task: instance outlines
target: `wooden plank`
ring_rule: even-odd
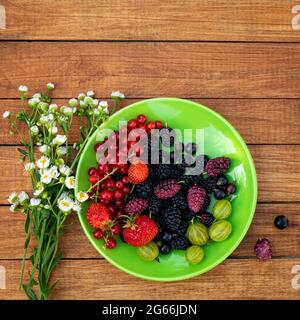
[[[218,112],[230,121],[238,130],[244,138],[247,143],[252,144],[299,144],[300,138],[300,127],[298,121],[300,117],[300,101],[297,99],[192,99],[195,101],[209,106],[214,110]],[[8,122],[0,120],[2,129],[1,132],[1,144],[19,144],[19,140],[8,134]],[[21,109],[19,100],[0,100],[0,113],[6,110],[11,110],[14,114]],[[78,129],[79,125],[78,121],[74,121],[74,129],[71,133],[70,138],[70,142],[78,141],[79,135]],[[125,106],[137,101],[136,99],[126,99],[123,104]],[[57,99],[53,102],[60,104],[66,104],[68,100]]]
[[[113,89],[121,89],[128,97],[139,98],[155,96],[170,96],[198,98],[300,98],[300,44],[260,43],[163,43],[133,42],[127,43],[71,42],[3,42],[0,45],[1,58],[0,63],[0,98],[13,98],[18,97],[17,87],[25,82],[31,90],[42,90],[42,84],[52,81],[58,84],[55,97],[60,98],[77,95],[79,91],[95,88],[102,95],[108,96]]]
[[[148,299],[154,300],[169,299],[222,299],[300,299],[300,291],[292,287],[291,282],[294,276],[291,272],[294,265],[299,265],[300,259],[275,259],[265,262],[249,259],[228,260],[206,274],[185,281],[169,283],[159,283],[135,278],[117,269],[104,260],[90,260],[64,261],[58,265],[54,275],[54,279],[60,279],[56,290],[53,299]],[[6,269],[7,285],[7,290],[0,290],[0,299],[25,299],[22,291],[17,289],[20,270],[20,261],[12,261],[2,260],[0,264]],[[147,296],[144,295],[147,290]]]
[[[300,236],[299,232],[300,218],[299,214],[300,204],[291,204],[258,204],[255,216],[252,225],[243,241],[235,251],[231,257],[255,257],[253,249],[258,238],[267,237],[271,242],[274,257],[300,257]],[[0,259],[21,259],[23,252],[23,245],[25,236],[24,231],[24,217],[20,214],[11,214],[6,206],[0,208]],[[67,221],[63,237],[61,241],[61,249],[64,253],[64,258],[101,258],[97,251],[91,245],[85,235],[76,216],[72,215]],[[284,230],[278,230],[273,223],[276,216],[281,214],[286,215],[289,219],[289,227]],[[28,251],[28,257],[32,254]]]
[[[6,7],[7,28],[0,31],[0,39],[25,40],[67,40],[186,40],[225,41],[299,41],[299,33],[292,29],[291,22],[294,15],[291,11],[296,1],[288,0],[275,1],[269,0],[248,0],[242,2],[238,0],[204,1],[191,0],[183,2],[179,0],[163,2],[158,0],[144,1],[129,1],[123,2],[106,0],[96,4],[93,0],[77,1],[72,0],[64,1],[55,0],[25,1],[17,0],[11,1],[5,0],[0,3]],[[47,12],[41,17],[41,8],[47,8]]]
[[[300,201],[298,189],[300,175],[300,145],[281,145],[277,146],[267,145],[251,145],[250,150],[253,156],[257,171],[259,191],[259,201],[277,202],[280,201]],[[7,197],[10,192],[18,190],[30,190],[29,180],[25,174],[22,166],[18,161],[19,155],[15,147],[5,147],[1,147],[0,162],[0,204],[6,204]]]

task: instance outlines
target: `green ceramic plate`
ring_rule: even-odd
[[[160,281],[176,281],[190,278],[208,271],[224,261],[235,249],[243,239],[251,223],[255,211],[257,196],[257,183],[254,163],[247,147],[240,135],[223,117],[205,106],[186,100],[171,98],[157,98],[137,102],[115,113],[102,127],[117,129],[119,120],[129,120],[142,113],[146,115],[148,119],[154,120],[158,119],[168,123],[170,127],[182,129],[187,128],[195,129],[204,128],[204,152],[211,157],[222,156],[227,156],[231,158],[232,162],[228,175],[237,182],[238,196],[232,201],[233,210],[229,219],[233,227],[233,232],[227,240],[218,243],[214,242],[204,246],[205,258],[199,265],[190,265],[186,262],[183,251],[174,251],[168,255],[160,257],[160,262],[144,262],[137,256],[135,248],[125,244],[118,239],[118,246],[113,250],[104,249],[102,240],[93,239],[92,230],[86,220],[86,204],[82,209],[79,216],[82,227],[90,241],[100,254],[115,266],[128,273],[146,279]],[[87,172],[89,167],[96,165],[96,159],[93,147],[96,142],[96,132],[91,138],[86,147],[80,160],[77,171],[78,186],[76,190],[87,190],[89,186]]]

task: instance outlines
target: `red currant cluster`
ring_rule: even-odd
[[[103,211],[108,210],[109,218],[109,228],[107,228],[107,223],[105,228],[96,228],[94,232],[94,237],[98,239],[104,238],[106,248],[113,248],[117,245],[114,236],[120,234],[122,230],[122,218],[125,214],[124,210],[126,197],[131,191],[134,181],[128,175],[129,164],[119,161],[121,155],[134,147],[138,140],[134,141],[128,141],[127,136],[131,131],[137,128],[144,131],[148,136],[152,129],[162,129],[163,125],[161,121],[147,121],[146,116],[142,114],[128,122],[126,127],[122,127],[119,131],[114,132],[112,141],[107,137],[101,142],[95,144],[94,148],[95,152],[103,152],[104,157],[100,158],[97,167],[93,167],[88,170],[89,180],[91,185],[88,192],[89,196],[89,200],[93,200],[102,205],[101,209],[101,213],[91,225],[97,225],[97,219],[103,218]],[[116,164],[111,163],[107,153],[107,148],[115,148],[116,156]],[[135,151],[136,156],[140,156],[143,151],[142,146],[138,146]],[[107,141],[112,143],[104,145]],[[126,145],[124,149],[121,148],[122,145]],[[95,208],[99,212],[100,208]],[[121,138],[125,141],[119,141]],[[125,130],[127,134],[124,136]],[[106,162],[102,161],[103,158]]]

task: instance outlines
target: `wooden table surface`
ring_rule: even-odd
[[[291,23],[293,16],[292,7],[300,1],[248,0],[123,1],[107,0],[103,1],[1,0],[0,4],[6,8],[6,29],[0,30],[0,109],[17,111],[20,106],[17,89],[20,84],[27,84],[31,90],[42,90],[44,84],[51,81],[58,85],[54,95],[58,100],[71,98],[84,90],[95,89],[99,97],[109,97],[111,90],[120,89],[127,95],[126,104],[145,98],[161,96],[173,96],[192,99],[209,106],[224,116],[239,130],[251,150],[257,170],[259,189],[258,205],[253,223],[243,242],[226,261],[208,273],[183,282],[159,283],[137,279],[118,270],[103,259],[88,242],[75,216],[69,219],[62,242],[65,257],[54,274],[60,281],[53,299],[279,299],[300,299],[300,290],[292,286],[292,268],[300,263],[300,30],[293,30]],[[22,215],[9,213],[6,199],[9,193],[16,190],[30,190],[30,185],[17,159],[16,146],[19,142],[7,134],[7,125],[1,119],[0,149],[0,265],[6,268],[7,290],[0,290],[0,299],[23,299],[25,294],[17,288],[24,238]],[[258,237],[267,237],[272,243],[274,258],[266,262],[257,261],[252,250]],[[279,214],[287,214],[291,225],[282,232],[274,227],[273,220]],[[76,139],[75,131],[72,139]]]

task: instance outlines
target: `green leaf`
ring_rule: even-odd
[[[23,289],[30,300],[38,300],[36,295],[29,285],[23,285]]]
[[[30,155],[29,154],[28,152],[20,148],[17,148],[18,151],[22,154],[26,156]]]

